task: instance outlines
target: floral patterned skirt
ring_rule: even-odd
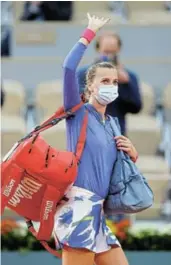
[[[54,235],[57,240],[57,248],[60,249],[65,245],[69,246],[73,248],[85,248],[96,253],[104,252],[110,249],[112,245],[116,245],[120,246],[119,242],[108,226],[106,224],[105,218],[103,210],[103,204],[104,200],[100,197],[92,192],[85,189],[74,186],[70,188],[70,189],[66,196],[68,200],[58,207],[55,217]]]

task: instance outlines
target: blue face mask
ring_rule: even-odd
[[[96,100],[102,105],[104,105],[104,106],[114,101],[118,96],[118,85],[100,85],[99,88],[97,95],[95,95]]]

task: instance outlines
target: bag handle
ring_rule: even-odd
[[[135,167],[134,162],[127,153],[121,150],[117,150],[117,156],[119,160],[127,159],[128,160],[131,162],[133,162],[133,164],[131,163],[129,163],[131,171],[132,171],[132,173],[133,175],[135,171],[134,169]],[[119,131],[119,126],[117,126],[117,122],[119,122],[115,119],[116,122],[115,123],[113,118],[110,118],[111,124],[112,129],[115,136],[120,136],[121,134],[120,129]]]
[[[39,241],[44,248],[50,253],[55,256],[61,259],[62,256],[60,252],[56,250],[51,248],[46,241],[40,240],[42,241]],[[27,220],[26,218],[26,223],[29,231],[33,234],[33,236],[37,238],[37,233],[35,229],[31,220]]]
[[[80,103],[74,106],[71,110],[65,111],[64,107],[60,107],[50,118],[45,121],[40,125],[36,126],[31,132],[20,140],[19,139],[19,143],[20,143],[29,138],[33,136],[34,133],[39,134],[39,133],[44,131],[54,126],[59,122],[64,119],[66,119],[70,117],[73,117],[75,112],[82,107],[83,103],[82,100]]]
[[[86,110],[85,116],[84,116],[82,125],[79,137],[76,148],[75,156],[76,156],[77,161],[78,165],[80,163],[80,159],[82,155],[84,148],[86,140],[87,133],[88,117],[88,111]]]
[[[42,240],[48,240],[51,236],[54,226],[54,216],[56,212],[56,207],[57,203],[61,198],[61,194],[57,188],[51,185],[47,185],[41,205],[40,218],[40,225],[39,230],[37,234],[36,238],[41,241]]]
[[[114,120],[111,116],[110,118],[110,122],[111,126],[114,136],[120,136],[121,135],[121,131],[119,130],[119,126],[117,126],[116,122],[116,118],[114,122]],[[125,153],[121,150],[117,150],[118,157],[119,159],[123,159],[125,157]]]
[[[110,118],[111,123],[112,127],[112,129],[114,133],[115,136],[121,136],[121,130],[120,132],[119,127],[116,123],[116,120],[118,122],[116,119],[114,123],[114,119],[112,118]]]
[[[40,226],[38,232],[35,229],[31,220],[26,219],[26,222],[28,229],[33,235],[43,246],[47,251],[59,258],[61,258],[61,253],[51,248],[46,240],[46,238],[50,238],[53,230],[54,224],[54,214],[55,216],[57,202],[61,195],[60,194],[58,190],[54,187],[50,185],[48,185],[45,191],[45,194],[42,203],[41,207],[40,220]],[[47,202],[51,202],[52,203],[52,207],[48,213],[46,211]]]

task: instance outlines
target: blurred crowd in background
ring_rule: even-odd
[[[95,41],[95,50],[96,54],[90,63],[82,65],[78,70],[77,76],[81,96],[83,94],[86,86],[85,78],[88,67],[92,64],[98,61],[110,61],[117,66],[119,77],[119,98],[108,106],[107,111],[110,115],[119,117],[122,133],[132,137],[133,142],[138,145],[140,169],[149,175],[152,187],[156,196],[156,202],[153,209],[148,210],[145,214],[140,215],[138,219],[152,220],[159,219],[163,219],[171,222],[171,128],[171,78],[166,87],[158,94],[153,87],[142,82],[140,75],[122,63],[120,55],[121,51],[124,44],[118,32],[112,31],[110,26],[110,31],[103,32]],[[27,97],[20,83],[16,80],[11,81],[11,75],[7,78],[2,75],[1,88],[2,128],[2,146],[1,155],[4,155],[8,148],[5,142],[11,143],[18,136],[16,128],[12,127],[13,123],[18,122],[17,118],[18,112],[15,118],[10,115],[14,115],[15,106],[11,114],[9,109],[13,103],[18,101],[17,112],[20,108],[20,118],[19,127],[28,127],[34,126],[42,120],[38,118],[37,111],[38,107],[34,101],[29,103],[24,101]],[[75,19],[79,23],[79,14],[75,14],[75,6],[73,1],[27,1],[18,7],[17,23],[21,23],[31,21],[44,23],[48,21],[53,22],[58,22],[75,23],[72,27],[76,24]],[[2,58],[8,58],[12,60],[12,26],[16,18],[15,9],[11,1],[1,1],[1,54]],[[131,15],[134,19],[134,25],[139,13],[133,13],[128,3],[123,1],[106,1],[106,10],[98,10],[105,16],[109,15],[116,20],[118,24],[125,26],[130,24]],[[40,106],[48,109],[48,105],[53,105],[52,101],[48,102],[48,98],[57,96],[57,90],[62,88],[60,81],[50,82],[44,83],[37,88]],[[171,1],[164,1],[153,10],[151,8],[149,12],[156,12],[155,16],[148,15],[150,19],[149,24],[156,24],[152,19],[152,16],[156,22],[159,18],[157,14],[161,14],[161,24],[164,25],[163,18],[166,18],[166,24],[170,23],[171,19]],[[46,136],[48,140],[56,139],[53,133]],[[170,60],[170,74],[171,72],[171,53],[167,55]],[[119,220],[126,217],[119,215],[115,219]],[[68,49],[72,48],[72,43],[68,43]],[[59,91],[58,97],[56,103],[61,96]],[[45,116],[48,116],[50,112],[46,111]],[[21,129],[21,135],[26,131]],[[14,91],[15,87],[17,91],[15,96]],[[80,13],[80,18],[82,18],[82,13]],[[143,21],[147,18],[142,17]],[[135,9],[139,12],[139,8]],[[24,55],[29,57],[29,54]]]
[[[73,21],[73,1],[25,1],[22,12],[19,18],[22,21]],[[10,56],[10,32],[9,27],[13,22],[13,18],[12,11],[13,7],[12,5],[12,1],[1,1],[1,32],[2,30],[1,39],[1,56]],[[109,9],[114,16],[118,16],[121,20],[120,19],[121,23],[128,23],[130,14],[129,9],[127,2],[123,1],[106,1]],[[171,12],[171,1],[162,1],[163,3],[161,7],[165,12]]]

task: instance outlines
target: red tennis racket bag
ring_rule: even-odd
[[[67,190],[73,183],[77,175],[79,161],[83,151],[86,138],[86,131],[88,119],[88,113],[84,117],[80,133],[75,154],[73,152],[65,151],[61,151],[53,148],[41,137],[39,133],[55,125],[60,121],[67,118],[71,118],[78,109],[82,106],[82,102],[68,112],[64,112],[64,108],[60,108],[52,117],[36,128],[24,138],[17,142],[5,157],[1,165],[1,173],[2,177],[1,188],[1,214],[2,214],[6,206],[25,218],[28,228],[33,234],[43,245],[48,251],[57,256],[60,256],[56,251],[51,249],[46,242],[50,239],[54,225],[54,217],[57,205],[64,196]],[[37,233],[33,226],[32,221],[40,222],[40,227]]]

